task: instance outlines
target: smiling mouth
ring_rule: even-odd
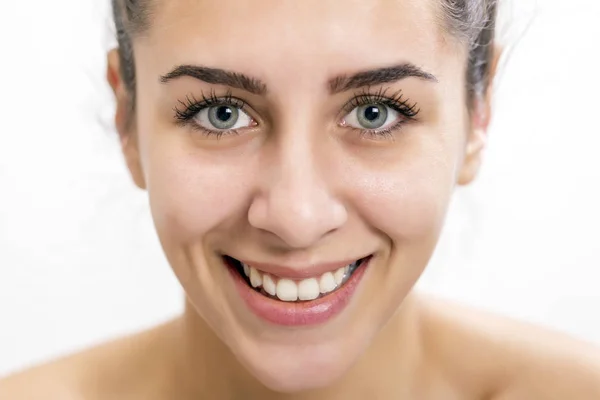
[[[273,275],[259,270],[238,260],[228,256],[223,256],[225,263],[229,265],[239,274],[242,279],[250,288],[268,298],[284,302],[307,302],[319,299],[334,293],[341,289],[357,270],[371,258],[371,256],[360,259],[336,270],[327,272],[319,276],[299,280],[277,277]]]

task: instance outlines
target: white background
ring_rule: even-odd
[[[180,313],[183,297],[158,246],[143,193],[135,190],[126,174],[111,125],[111,96],[104,82],[104,51],[111,42],[108,0],[0,1],[0,375],[128,333],[148,327]],[[425,290],[573,334],[600,344],[600,84],[600,2],[596,0],[520,0],[508,10],[512,22],[502,30],[502,38],[513,47],[496,89],[496,112],[484,171],[475,186],[458,191],[440,247],[420,285]]]

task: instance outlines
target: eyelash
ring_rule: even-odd
[[[202,99],[198,100],[194,95],[187,95],[185,101],[179,100],[179,104],[183,107],[183,111],[176,107],[174,108],[175,118],[178,124],[184,126],[191,126],[192,128],[202,132],[205,136],[214,136],[218,139],[225,135],[234,134],[238,134],[237,130],[221,131],[207,129],[197,124],[193,120],[200,112],[207,108],[223,105],[235,107],[243,111],[247,108],[247,104],[242,100],[232,96],[231,92],[227,92],[224,96],[217,96],[215,92],[211,91],[208,97],[202,93]]]
[[[381,89],[374,93],[368,88],[357,94],[343,107],[344,114],[348,114],[354,109],[362,106],[374,104],[387,106],[400,114],[403,118],[390,127],[382,130],[369,130],[352,128],[360,131],[361,136],[380,138],[381,137],[393,139],[392,133],[406,123],[415,120],[420,111],[416,103],[412,103],[404,97],[402,91],[398,91],[389,97],[387,94],[388,89]]]
[[[343,111],[344,115],[349,113],[354,109],[366,105],[374,104],[383,105],[389,107],[405,117],[390,127],[382,130],[368,130],[356,128],[350,128],[360,131],[361,136],[391,138],[393,132],[409,121],[415,120],[420,111],[417,107],[417,103],[410,103],[408,99],[405,99],[402,91],[398,91],[391,96],[386,95],[388,89],[381,89],[373,94],[368,88],[356,94],[353,98],[343,106]],[[198,100],[192,95],[187,95],[185,101],[180,100],[179,102],[183,107],[183,111],[176,107],[174,110],[175,114],[175,118],[180,125],[186,126],[190,125],[195,129],[201,131],[204,135],[209,136],[213,135],[220,139],[223,135],[238,134],[237,130],[222,131],[205,129],[192,120],[204,109],[221,105],[233,106],[243,111],[247,108],[247,104],[242,100],[232,96],[231,91],[222,96],[217,96],[213,90],[208,96],[202,95],[202,99]]]

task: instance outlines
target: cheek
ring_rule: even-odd
[[[455,166],[449,153],[441,150],[428,153],[432,156],[425,156],[419,152],[409,153],[397,159],[381,170],[367,172],[347,169],[348,182],[352,182],[354,203],[360,213],[368,222],[372,226],[394,241],[428,239],[438,234],[441,229],[454,184]]]
[[[176,241],[180,243],[193,242],[216,227],[240,216],[246,207],[251,179],[250,168],[245,168],[230,160],[226,162],[204,155],[181,151],[169,151],[163,147],[155,147],[161,150],[150,153],[147,166],[148,191],[154,220],[160,235],[169,234],[169,241]]]

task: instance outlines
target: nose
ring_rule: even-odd
[[[270,160],[275,161],[265,163],[261,181],[261,188],[253,199],[248,212],[249,223],[255,228],[273,233],[292,249],[307,248],[315,244],[325,236],[343,226],[347,219],[347,212],[345,206],[332,192],[318,165],[316,152],[312,151],[309,143],[290,142],[286,144],[280,143]]]

